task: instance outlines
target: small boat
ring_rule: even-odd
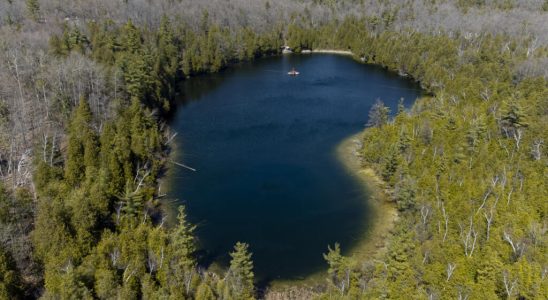
[[[292,76],[296,76],[300,74],[294,67],[292,70],[288,72],[288,75]]]

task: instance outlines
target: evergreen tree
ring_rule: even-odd
[[[403,154],[407,153],[407,152],[411,146],[411,139],[407,133],[406,131],[402,130],[402,132],[401,132],[397,143],[397,147],[400,153]]]
[[[132,101],[131,106],[128,108],[126,116],[130,123],[131,150],[136,157],[142,161],[152,160],[151,155],[153,153],[160,148],[157,132],[156,123],[154,119],[146,115],[146,111],[138,100],[134,98]]]
[[[167,17],[163,15],[161,22],[159,31],[157,37],[157,51],[155,67],[154,67],[157,79],[161,87],[158,96],[159,100],[167,102],[175,96],[175,88],[177,85],[180,54],[178,50],[179,46],[177,41],[174,36],[172,25]]]
[[[416,199],[415,199],[417,191],[416,184],[413,179],[408,176],[406,176],[397,183],[394,190],[397,206],[400,211],[408,211],[414,209],[416,204]]]
[[[468,148],[469,151],[472,152],[476,151],[476,150],[479,145],[480,140],[485,136],[487,129],[487,127],[483,118],[478,118],[480,119],[475,120],[472,125],[468,131],[466,135],[466,137]]]
[[[398,103],[397,111],[398,115],[400,115],[404,113],[405,113],[404,99],[402,98],[401,98]]]
[[[67,155],[65,166],[65,177],[68,183],[73,186],[78,184],[84,179],[86,174],[94,171],[98,164],[98,138],[92,126],[92,115],[88,104],[86,100],[82,98],[71,122],[69,129]]]
[[[333,249],[328,245],[328,253],[323,255],[324,259],[325,259],[329,266],[328,273],[331,277],[332,282],[337,285],[342,272],[344,268],[344,258],[341,254],[340,245],[336,242]]]
[[[88,40],[86,36],[82,33],[78,27],[75,27],[69,30],[68,36],[67,43],[70,50],[76,50],[81,53],[84,54],[88,43]]]
[[[213,289],[206,282],[202,282],[198,287],[196,292],[196,296],[195,299],[198,300],[213,300],[218,299],[215,295]]]
[[[101,149],[100,153],[101,163],[101,177],[105,180],[107,187],[106,191],[108,195],[121,195],[124,190],[125,180],[123,166],[119,160],[123,158],[118,155],[119,151],[115,150],[117,145],[118,138],[117,137],[115,125],[108,121],[103,127],[103,131],[100,138]]]
[[[146,100],[146,96],[150,96],[151,92],[155,89],[154,85],[156,82],[153,77],[152,56],[145,49],[140,53],[130,54],[126,54],[120,64],[122,69],[127,92],[132,100],[142,101]]]
[[[115,57],[115,53],[117,50],[121,50],[121,46],[116,37],[116,33],[109,29],[111,22],[110,20],[105,20],[102,24],[97,22],[93,22],[88,25],[88,28],[90,32],[90,37],[91,55],[96,61],[104,63],[108,65],[114,65],[116,59]]]
[[[122,29],[121,36],[121,46],[123,51],[133,54],[134,53],[141,49],[141,45],[142,43],[141,38],[141,34],[138,28],[133,24],[131,20],[129,20]]]
[[[384,165],[382,170],[382,174],[383,180],[392,185],[394,177],[398,169],[399,163],[399,154],[397,150],[393,147],[392,147],[387,154],[384,160]]]
[[[351,299],[358,297],[360,291],[355,287],[358,287],[358,278],[354,267],[355,263],[351,258],[345,257],[341,254],[340,245],[336,242],[334,248],[328,247],[328,253],[323,255],[324,258],[329,265],[328,272],[332,284],[344,295],[348,295]]]
[[[144,195],[137,189],[135,189],[134,185],[128,181],[125,186],[125,193],[119,196],[120,204],[125,217],[134,218],[141,215],[144,205]]]
[[[388,119],[390,111],[390,109],[384,105],[384,103],[379,99],[377,99],[375,103],[371,108],[369,112],[369,114],[367,126],[372,127],[380,127],[388,123]]]
[[[66,271],[60,277],[60,283],[57,287],[48,289],[47,293],[45,298],[70,299],[75,299],[90,300],[94,299],[91,291],[85,286],[85,282],[77,270],[70,264],[66,269]]]
[[[517,130],[526,127],[528,127],[527,116],[522,106],[516,101],[512,101],[509,103],[505,103],[506,110],[501,118],[501,125],[507,136],[511,136]]]
[[[172,255],[175,264],[183,270],[188,270],[194,266],[195,262],[193,256],[196,250],[195,245],[194,233],[196,226],[189,223],[187,219],[187,214],[184,206],[179,206],[177,219],[178,223],[171,233],[170,238],[171,241]]]
[[[8,252],[3,249],[2,245],[0,245],[0,299],[18,299],[21,295],[21,290],[20,277],[16,269],[15,264]]]
[[[170,260],[170,274],[167,279],[170,292],[174,298],[184,298],[190,296],[186,293],[189,292],[192,279],[196,277],[195,270],[196,263],[194,256],[196,250],[195,241],[193,234],[196,226],[189,223],[187,219],[187,215],[184,206],[179,206],[179,210],[177,218],[178,222],[176,226],[171,232],[169,238],[170,242],[169,246]]]
[[[53,34],[50,39],[49,42],[49,48],[51,52],[52,53],[56,56],[63,56],[67,54],[67,52],[64,46],[63,39],[57,35]]]
[[[118,282],[119,280],[117,273],[116,275],[116,270],[111,269],[107,268],[100,268],[95,271],[94,278],[94,290],[97,295],[100,299],[116,299],[116,295],[118,294],[120,287]]]
[[[253,267],[253,263],[251,259],[252,253],[249,252],[249,245],[245,243],[237,242],[234,248],[234,251],[230,253],[231,258],[230,267],[228,271],[227,280],[231,289],[235,299],[254,299],[254,290],[253,284],[254,278]]]
[[[33,21],[39,21],[40,7],[38,0],[26,0],[26,7],[28,15]]]

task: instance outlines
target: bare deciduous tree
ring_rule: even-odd
[[[541,147],[542,147],[544,142],[543,139],[535,139],[532,146],[531,153],[534,160],[540,160],[542,156]]]
[[[513,130],[513,137],[515,141],[516,147],[519,151],[520,147],[520,143],[523,137],[523,130],[519,128],[515,130]]]
[[[463,244],[464,250],[466,256],[471,257],[474,251],[478,235],[474,227],[473,222],[473,218],[471,215],[468,228],[466,230],[459,222],[460,234],[461,240]]]
[[[444,205],[442,201],[442,214],[444,221],[445,227],[442,243],[444,243],[447,237],[448,229],[448,222],[449,218],[446,212],[445,206]]]
[[[488,212],[484,211],[484,216],[486,220],[487,224],[486,231],[486,240],[488,241],[490,237],[490,230],[493,220],[494,215],[493,210],[493,208],[490,208]]]
[[[514,290],[517,284],[517,279],[514,279],[512,280],[511,281],[509,272],[505,270],[504,272],[503,270],[503,283],[507,297],[510,299],[514,293]]]
[[[451,277],[452,276],[454,271],[456,268],[456,264],[452,263],[448,263],[446,270],[447,276],[446,281],[449,281]]]
[[[517,240],[511,236],[511,234],[504,230],[503,235],[503,239],[510,245],[515,256],[518,258],[522,256],[525,249],[525,245],[521,240]]]

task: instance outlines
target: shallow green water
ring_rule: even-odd
[[[377,67],[358,64],[347,56],[316,55],[295,55],[264,59],[232,68],[221,73],[191,79],[184,82],[184,96],[169,126],[179,133],[176,140],[178,150],[174,159],[197,169],[196,173],[173,165],[168,178],[169,197],[187,206],[190,220],[198,226],[197,234],[200,243],[202,264],[216,262],[225,266],[229,260],[228,253],[237,241],[248,242],[253,253],[256,275],[261,280],[300,278],[327,267],[322,257],[329,244],[339,242],[343,249],[350,250],[371,224],[367,196],[357,181],[346,172],[335,156],[334,149],[344,138],[363,130],[370,107],[378,97],[395,111],[399,99],[403,97],[407,106],[421,94],[417,85]],[[286,74],[293,66],[302,73],[297,77],[291,77]]]

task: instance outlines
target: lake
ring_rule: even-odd
[[[219,73],[187,79],[182,84],[182,96],[170,124],[171,128],[178,133],[172,159],[196,169],[195,172],[172,164],[167,178],[168,197],[187,207],[190,221],[196,224],[202,264],[214,263],[226,267],[230,259],[228,255],[237,241],[249,243],[253,255],[256,277],[261,281],[301,278],[328,267],[321,254],[327,252],[327,246],[338,242],[346,254],[353,248],[371,225],[371,211],[364,188],[337,160],[335,149],[342,140],[363,130],[368,118],[369,109],[378,97],[395,112],[400,97],[408,107],[421,93],[419,86],[410,80],[398,76],[379,67],[361,64],[346,56],[318,54],[266,58],[232,67]],[[300,76],[292,77],[286,74],[293,66],[300,72]]]

